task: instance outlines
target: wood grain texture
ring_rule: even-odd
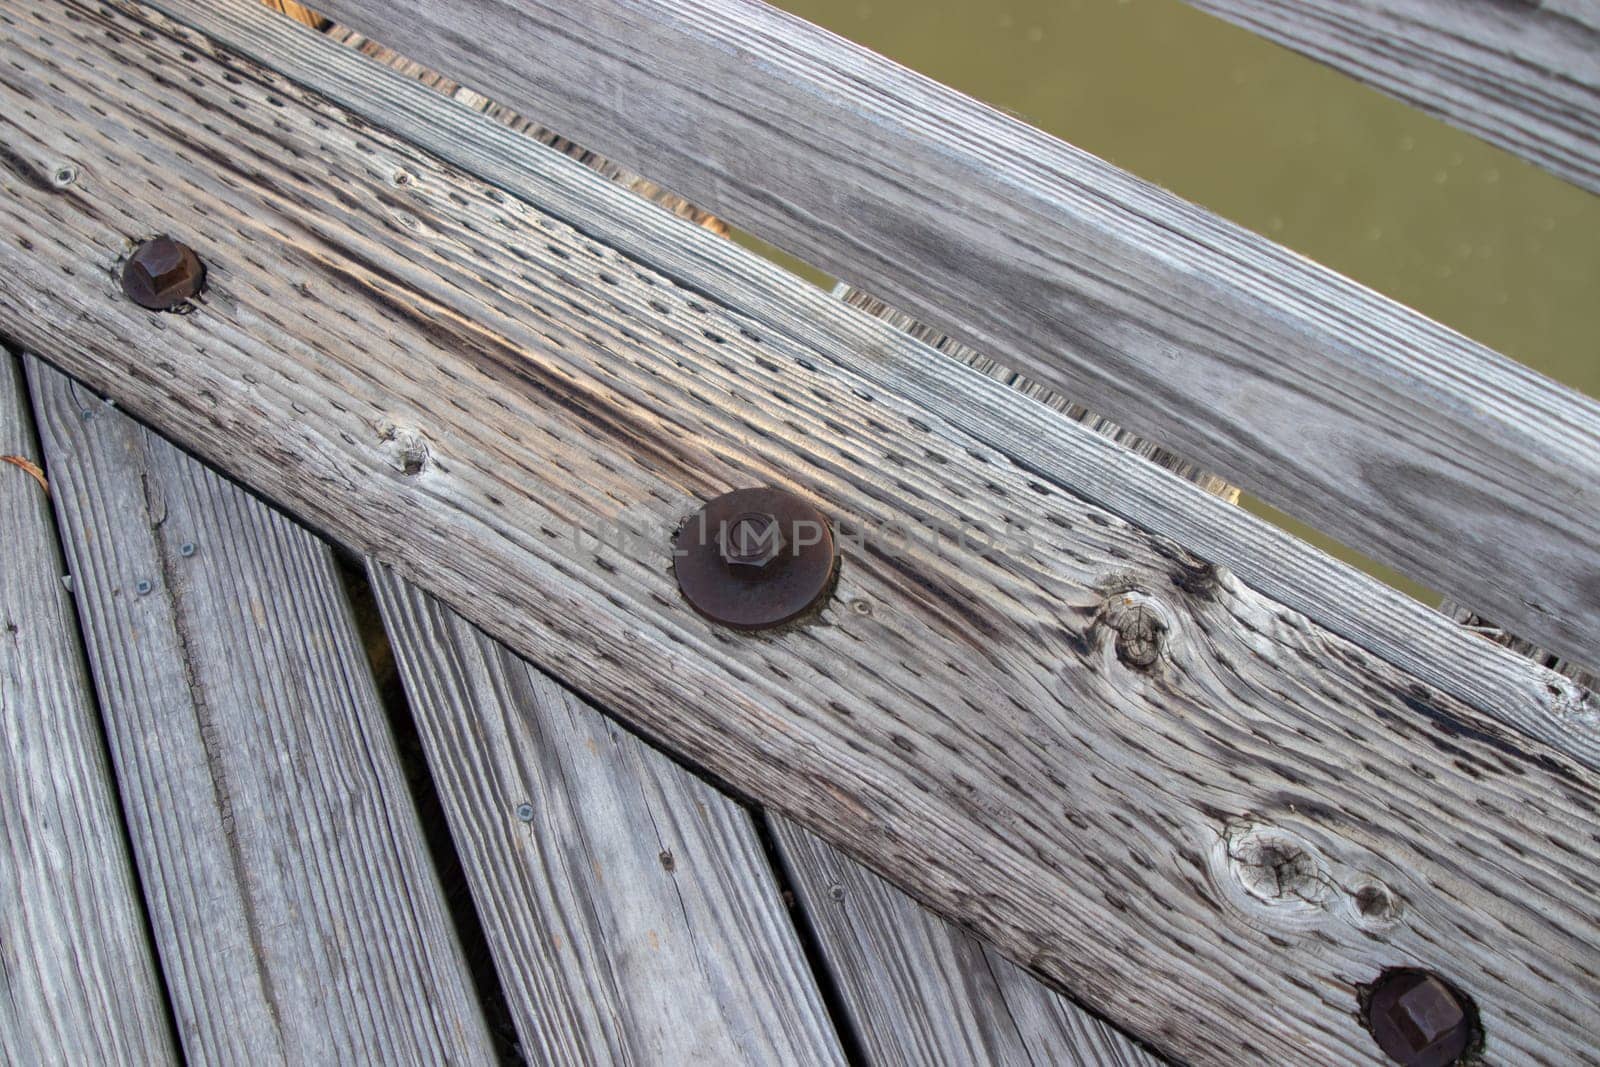
[[[331,25],[323,32],[326,36],[418,81],[431,89],[481,113],[512,130],[529,136],[557,150],[623,187],[714,233],[724,236],[730,231],[724,222],[650,180],[629,171],[500,104],[453,81],[346,27]]]
[[[117,396],[120,403],[343,541],[386,562],[582,695],[806,827],[1164,1051],[1198,1063],[1378,1063],[1355,1014],[1356,985],[1403,962],[1435,967],[1474,996],[1497,1054],[1513,1062],[1566,1064],[1590,1055],[1600,1020],[1586,990],[1600,973],[1595,770],[1552,746],[1520,738],[1453,694],[1349,643],[1181,548],[1086,501],[1033,458],[1116,447],[1007,389],[832,300],[804,305],[778,273],[562,158],[571,200],[606,196],[748,272],[666,275],[497,187],[472,177],[196,33],[125,5],[7,6],[0,37],[0,114],[15,115],[0,213],[0,326]],[[680,602],[669,571],[668,531],[706,496],[767,481],[817,498],[840,525],[844,562],[835,596],[809,624],[753,639],[716,630]],[[190,315],[147,315],[120,298],[113,276],[128,236],[161,228],[203,250],[211,287]],[[1433,618],[1454,682],[1468,693],[1511,662],[1526,684],[1572,684]],[[1014,534],[994,553],[854,531],[959,522]],[[997,404],[1036,439],[1003,449],[964,428]],[[70,191],[27,179],[63,156],[82,161]],[[1133,622],[1160,621],[1155,657],[1132,669]],[[1126,470],[1159,473],[1158,484],[1237,510],[1124,451]],[[1547,696],[1544,713],[1581,736],[1583,705]],[[646,531],[608,544],[577,533],[620,519]],[[961,395],[960,416],[914,398]],[[921,351],[907,366],[860,353]],[[944,379],[943,394],[917,379],[917,366]]]
[[[587,706],[544,674],[428,595],[379,566],[369,568],[438,788],[509,999],[523,1048],[537,1063],[843,1064],[843,1055],[749,816],[741,807]]]
[[[1238,488],[1202,470],[1186,459],[1111,422],[1066,397],[999,364],[987,356],[922,323],[862,290],[840,283],[833,289],[833,295],[921,341],[943,355],[955,359],[1008,386],[1164,469],[1172,472],[1230,503],[1238,503],[1240,493]]]
[[[989,378],[961,372],[897,329],[842,311],[829,295],[721,239],[662,219],[658,209],[581,170],[476,112],[453,106],[409,77],[375,66],[324,37],[264,15],[250,0],[197,4],[168,1],[189,22],[383,128],[397,126],[425,150],[539,206],[644,266],[689,285],[707,300],[738,309],[751,332],[778,336],[850,364],[867,387],[904,397],[957,431],[975,437],[1037,476],[1227,568],[1262,593],[1471,706],[1595,765],[1600,764],[1600,713],[1590,693],[1510,652],[1494,651],[1441,618],[1438,613],[1246,512],[1179,480],[1046,409],[1022,402]]]
[[[812,914],[826,913],[818,933],[835,972],[842,971],[853,1031],[864,1036],[875,1063],[1029,1062],[1095,1065],[1153,1064],[1158,1061],[1124,1036],[990,950],[970,950],[977,942],[801,828],[781,818],[777,844]],[[453,706],[431,695],[436,678],[456,674],[455,657],[510,664],[511,677],[526,670],[538,688],[555,683],[419,590],[375,566],[373,584],[390,592],[390,614],[401,614],[394,641],[415,648],[414,699]],[[331,37],[575,159],[622,186],[716,233],[727,235],[720,220],[566,139],[358,34],[337,25],[324,31]],[[908,331],[944,354],[962,361],[1234,503],[1239,491],[1166,451],[1144,441],[979,354],[910,321],[869,296],[841,285],[833,294]],[[833,891],[836,871],[847,871],[873,900],[868,931],[836,919],[841,910],[831,892],[825,902],[818,887]],[[434,732],[464,718],[482,722],[484,715],[462,701],[493,700],[498,711],[500,685],[461,684],[453,694],[456,715],[439,714]],[[981,1005],[965,996],[969,982],[998,990]],[[909,967],[913,975],[905,985],[877,980],[881,973]],[[489,854],[481,865],[489,879],[512,882],[499,876],[498,854]],[[458,779],[448,764],[434,772],[437,778]],[[537,1038],[524,1029],[523,1045],[533,1047]],[[745,876],[763,884],[765,870]],[[530,970],[513,964],[506,968],[513,975]],[[406,628],[413,624],[423,631],[413,638]],[[560,702],[576,703],[563,689]],[[517,915],[502,924],[513,928]],[[441,644],[451,651],[433,654]],[[659,759],[647,749],[641,757]]]
[[[110,740],[154,932],[185,1051],[193,1062],[493,1062],[488,1039],[449,921],[330,551],[322,542],[49,367],[29,360],[34,397]]]
[[[1600,655],[1600,405],[1342,277],[992,109],[756,0],[329,0],[326,13],[653,178],[711,212],[848,281],[1375,558],[1581,663]]]
[[[919,906],[915,901],[794,822],[779,817],[771,820],[774,838],[815,932],[853,1028],[869,1063],[877,1065],[968,1064],[1063,1064],[1078,1067],[1156,1067],[1159,1060],[954,925]]]
[[[0,462],[0,800],[0,1060],[12,1064],[155,1064],[176,1062],[172,1038],[141,904],[78,637],[76,614],[62,580],[65,571],[45,491],[23,467]],[[42,465],[19,367],[12,354],[0,348],[0,455]]]
[[[1524,158],[1592,192],[1600,193],[1600,4],[1586,0],[1189,0],[1193,5],[1318,60]]]

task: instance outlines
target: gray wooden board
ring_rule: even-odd
[[[964,931],[936,915],[813,834],[781,816],[771,819],[774,837],[822,949],[853,1028],[870,1063],[881,1065],[964,1064],[1061,1064],[1076,1067],[1153,1067],[1161,1062],[1125,1036],[1045,986]]]
[[[587,706],[533,666],[415,587],[375,564],[369,568],[428,759],[506,990],[524,1051],[541,1063],[843,1063],[837,1039],[752,824],[743,808]]]
[[[1592,1055],[1597,1007],[1571,995],[1600,973],[1595,770],[1549,745],[1519,737],[1444,689],[1340,638],[1226,571],[1088,501],[1052,472],[1079,454],[1116,446],[953,360],[943,360],[824,294],[807,306],[777,271],[720,249],[720,297],[691,272],[662,272],[187,29],[123,3],[34,7],[7,0],[0,30],[0,114],[9,116],[0,218],[0,325],[199,453],[357,550],[376,556],[597,705],[806,827],[1161,1050],[1198,1062],[1381,1062],[1355,1011],[1357,985],[1402,962],[1438,968],[1474,997],[1496,1051],[1520,1062],[1566,1064]],[[995,553],[951,550],[949,539],[848,538],[836,593],[805,625],[755,638],[718,631],[682,603],[671,580],[668,532],[701,498],[762,481],[814,497],[846,529],[953,521],[1029,533]],[[209,290],[189,315],[148,315],[121,298],[114,278],[129,237],[159,228],[178,233],[207,257]],[[1429,615],[1453,660],[1432,669],[1470,694],[1503,657],[1541,686],[1564,680]],[[561,158],[571,201],[612,194],[656,221],[631,240],[664,242],[692,228]],[[1130,630],[1154,617],[1164,625],[1154,659],[1128,665]],[[996,446],[1004,424],[968,431],[999,405],[1035,439]],[[655,531],[600,544],[576,534],[622,518]],[[1203,491],[1125,452],[1128,478],[1148,467],[1180,502]],[[922,359],[864,361],[842,339],[854,335]],[[51,181],[64,157],[79,167],[63,189]],[[919,384],[916,367],[943,379],[945,393]],[[1262,857],[1294,857],[1285,878]]]
[[[848,281],[1419,581],[1582,663],[1600,652],[1600,405],[1359,285],[1035,129],[765,4],[744,0],[523,0],[326,0],[326,13],[657,181],[711,212]]]
[[[419,829],[394,746],[330,551],[322,542],[48,366],[29,359],[34,400],[102,707],[160,956],[186,1053],[195,1062],[489,1062],[491,1048]]]
[[[1187,0],[1195,6],[1305,54],[1529,160],[1591,192],[1600,193],[1600,5],[1591,0],[1267,0]]]
[[[381,126],[399,128],[425,149],[572,223],[577,229],[744,316],[752,332],[789,338],[823,363],[844,363],[872,389],[907,397],[936,423],[973,436],[1040,477],[1226,567],[1258,590],[1458,699],[1593,764],[1600,760],[1600,711],[1586,690],[1459,630],[1432,610],[1236,507],[1180,481],[1040,406],[1026,404],[986,375],[967,374],[895,328],[841,310],[828,294],[700,229],[664,221],[659,210],[471,109],[453,105],[422,85],[244,0],[200,4],[162,0],[186,20]]]
[[[827,914],[818,931],[833,968],[844,971],[851,1026],[864,1037],[874,1062],[975,1062],[973,1052],[987,1048],[986,1061],[1121,1065],[1157,1062],[1132,1041],[991,951],[960,951],[978,943],[803,829],[782,819],[777,843],[810,906]],[[717,220],[529,121],[339,26],[324,32],[441,92],[563,151],[597,172],[703,226],[717,230]],[[913,324],[892,320],[945,354],[972,365],[1230,500],[1238,491],[1039,386],[1009,374],[979,354]],[[413,683],[413,689],[427,691],[441,671],[435,647],[466,642],[481,646],[473,660],[515,656],[413,586],[375,566],[373,584],[395,590],[400,604],[390,612],[406,612],[423,631],[414,641],[419,659],[433,668]],[[865,955],[855,952],[854,927],[830,920],[840,907],[815,895],[819,878],[832,887],[834,871],[848,871],[868,895],[884,902],[865,920],[874,924],[859,940]],[[892,314],[869,296],[839,288],[834,294],[883,317]],[[877,973],[900,967],[915,975],[907,985],[874,981]],[[496,701],[500,685],[462,686],[456,692]],[[970,982],[997,990],[997,998],[980,1004],[965,995]],[[540,687],[556,685],[524,661],[515,661]],[[492,856],[482,866],[488,879],[500,871]],[[457,699],[460,716],[483,718]],[[535,699],[531,714],[540,716],[544,706]],[[460,778],[447,766],[438,776]],[[575,704],[575,698],[561,690],[562,701]],[[463,818],[481,810],[467,806]],[[435,730],[452,721],[442,716]],[[524,1045],[534,1040],[524,1029]]]
[[[0,461],[0,1060],[12,1064],[154,1064],[175,1061],[165,1002],[149,943],[138,887],[125,846],[122,823],[80,646],[75,615],[45,489],[23,467]],[[34,436],[20,369],[13,355],[0,348],[0,455],[43,465]]]

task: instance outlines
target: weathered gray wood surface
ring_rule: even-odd
[[[328,0],[326,13],[655,179],[717,215],[833,273],[1370,555],[1581,662],[1600,656],[1600,405],[1407,309],[1020,122],[754,0],[526,0]]]
[[[1600,4],[1590,0],[1188,0],[1199,7],[1318,60],[1527,159],[1592,192],[1600,192]]]
[[[741,807],[591,709],[530,664],[415,587],[374,565],[369,570],[427,754],[512,1010],[524,1052],[538,1062],[842,1064],[836,1036],[748,814]]]
[[[906,397],[950,429],[973,436],[1038,476],[1235,572],[1252,587],[1450,695],[1594,765],[1600,762],[1600,713],[1588,692],[1510,652],[1488,649],[1435,612],[1244,511],[1172,477],[1043,408],[1018,403],[1015,393],[983,376],[959,373],[899,331],[841,311],[831,296],[696,228],[672,225],[652,206],[536,147],[482,114],[454,106],[410,78],[376,66],[320,35],[269,17],[251,0],[217,0],[209,5],[163,0],[193,24],[380,126],[404,128],[406,137],[435,155],[543,207],[639,263],[670,277],[687,279],[710,300],[739,309],[753,333],[781,335],[849,366],[869,387]]]
[[[1400,962],[1436,967],[1474,996],[1497,1051],[1518,1062],[1568,1063],[1589,1053],[1600,1016],[1572,992],[1600,970],[1593,818],[1600,805],[1596,772],[1552,747],[1518,738],[1479,711],[1077,496],[1045,456],[1115,447],[965,367],[942,360],[821,294],[809,305],[778,272],[719,247],[692,288],[342,111],[228,50],[123,5],[17,10],[0,33],[0,112],[36,120],[12,128],[0,217],[0,326],[108,389],[129,408],[354,547],[385,560],[575,690],[803,824],[1161,1048],[1197,1062],[1380,1062],[1355,1013],[1355,985]],[[1030,535],[991,557],[882,538],[846,546],[838,593],[811,625],[755,639],[716,631],[677,599],[664,532],[708,495],[755,481],[784,483],[820,500],[839,524],[968,522]],[[211,265],[211,288],[193,315],[145,315],[119,297],[113,275],[128,236],[161,228],[192,242]],[[677,250],[713,239],[560,158],[568,202],[612,196],[619,215],[644,210]],[[1434,619],[1422,627],[1446,649],[1474,649],[1447,664],[1461,692],[1479,687],[1478,664],[1516,663],[1526,684],[1558,678]],[[1143,612],[1166,625],[1158,655],[1143,670],[1127,666],[1126,623]],[[998,404],[1035,439],[1005,446],[967,430]],[[572,532],[624,517],[662,532],[607,548]],[[47,178],[60,157],[80,160],[80,177],[63,194]],[[1291,857],[1290,879],[1263,870],[1260,856]],[[960,417],[916,399],[963,395]],[[1580,749],[1587,726],[1556,721]],[[1526,718],[1568,708],[1545,696]]]
[[[1584,668],[1563,659],[1505,630],[1467,608],[1447,600],[1440,605],[1441,613],[1471,631],[1565,676],[1577,684],[1591,691],[1600,691],[1600,676]]]
[[[771,819],[773,834],[822,949],[855,1033],[869,1062],[876,1065],[969,1064],[1065,1064],[1086,1067],[1152,1067],[1161,1062],[1126,1037],[1051,990],[959,928],[924,909],[909,897],[792,821],[779,817]]]
[[[833,289],[833,295],[908,334],[942,354],[963,363],[1043,404],[1163,468],[1171,471],[1231,503],[1237,503],[1240,493],[1237,487],[1201,470],[1188,460],[1132,433],[1043,385],[1025,378],[973,349],[895,309],[865,291],[840,283]]]
[[[81,658],[76,616],[61,577],[65,572],[44,487],[24,468],[0,460],[0,795],[0,1060],[10,1064],[158,1064],[176,1059],[163,994],[151,950],[85,664]],[[16,359],[0,348],[0,455],[42,466]]]
[[[33,395],[143,887],[185,1051],[197,1062],[490,1062],[492,1054],[368,668],[330,552],[319,540],[49,367],[29,359]]]

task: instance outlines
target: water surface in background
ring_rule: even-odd
[[[1171,0],[780,0],[778,5],[997,107],[1374,288],[1590,396],[1600,397],[1600,198],[1300,55]],[[1431,603],[1439,597],[1246,497],[1252,509]]]

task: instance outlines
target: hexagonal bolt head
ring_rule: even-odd
[[[722,558],[733,569],[753,574],[768,568],[782,553],[787,546],[780,522],[771,513],[743,513],[729,522],[719,533],[719,546]]]
[[[141,243],[125,263],[122,278],[123,291],[129,299],[149,310],[173,310],[200,292],[205,276],[205,268],[191,248],[166,236],[160,236]]]
[[[1376,1042],[1390,1058],[1406,1067],[1445,1067],[1456,1062],[1468,1048],[1473,1032],[1473,1021],[1461,998],[1442,980],[1424,971],[1405,969],[1386,972],[1372,988],[1367,1007],[1367,1024]]]

